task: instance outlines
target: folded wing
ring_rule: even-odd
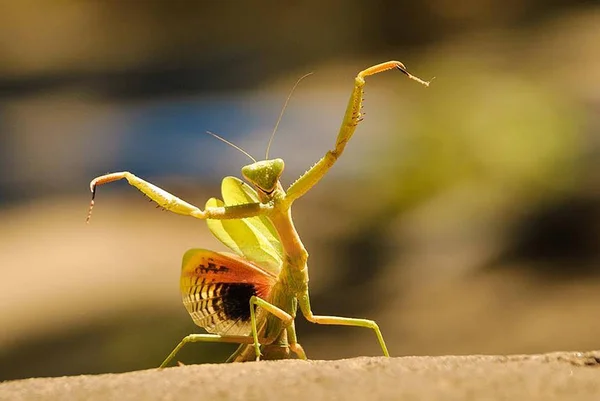
[[[273,274],[277,275],[281,269],[283,257],[283,249],[276,230],[270,220],[264,216],[258,216],[249,218],[230,220],[220,220],[208,219],[207,224],[213,235],[228,247],[236,254],[245,258]],[[223,201],[213,198],[208,200],[205,207],[218,207],[260,202],[254,189],[236,177],[225,177],[222,182],[222,191]]]

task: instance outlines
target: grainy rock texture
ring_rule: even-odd
[[[539,355],[507,356],[460,356],[381,358],[361,358],[333,361],[304,361],[290,360],[271,362],[184,366],[158,370],[149,370],[126,373],[52,378],[37,378],[0,383],[0,400],[22,401],[37,400],[121,400],[244,400],[277,401],[311,400],[479,400],[543,400],[600,401],[600,352],[558,353]]]

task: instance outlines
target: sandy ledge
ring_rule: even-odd
[[[0,400],[211,400],[284,400],[288,401],[301,400],[436,400],[600,400],[600,351],[582,353],[570,352],[539,355],[411,357],[391,358],[358,358],[335,361],[304,361],[290,360],[271,362],[195,365],[116,374],[88,375],[54,378],[36,378],[0,383]]]

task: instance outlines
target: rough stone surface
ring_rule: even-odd
[[[39,400],[136,400],[255,400],[259,401],[280,400],[409,400],[541,400],[547,401],[554,400],[600,400],[600,351],[580,353],[557,353],[540,355],[408,357],[396,358],[359,358],[334,361],[307,361],[290,360],[270,362],[184,366],[116,374],[90,375],[53,378],[36,378],[0,383],[0,401]]]

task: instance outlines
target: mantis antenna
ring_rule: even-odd
[[[253,158],[250,154],[240,147],[225,139],[214,133],[210,131],[206,131],[206,133],[227,144],[231,146],[247,156],[248,157],[255,163],[257,162],[255,158]]]
[[[299,78],[291,90],[287,98],[281,111],[272,133],[270,137],[266,151],[265,160],[268,160],[270,148],[276,132],[285,110],[290,99],[296,88],[303,79],[313,74],[312,72],[306,74]]]

